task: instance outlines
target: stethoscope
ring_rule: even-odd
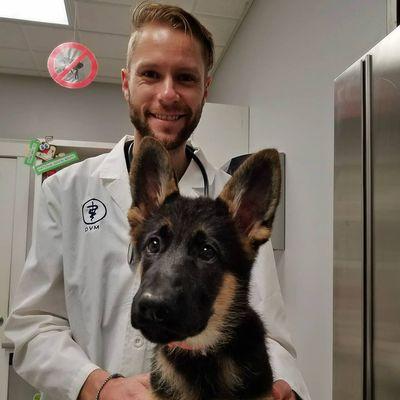
[[[185,152],[187,157],[193,159],[197,165],[201,172],[204,184],[203,193],[205,197],[209,197],[209,183],[207,174],[204,165],[195,153],[195,148],[188,144],[187,144],[185,148]],[[127,256],[127,261],[130,266],[134,265],[133,264],[134,258],[134,253],[131,241],[129,244]],[[128,154],[129,164],[130,166],[132,161],[133,155],[132,148],[133,144],[133,140],[128,149]]]

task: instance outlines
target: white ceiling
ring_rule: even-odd
[[[75,36],[77,41],[89,47],[94,53],[98,61],[99,67],[96,81],[114,83],[120,83],[120,70],[125,64],[126,47],[128,42],[130,30],[130,12],[140,0],[65,0],[70,23],[70,26],[57,25],[4,19],[0,19],[0,73],[4,73],[48,77],[47,64],[47,59],[51,51],[58,45],[64,42],[74,41]],[[253,1],[253,0],[160,0],[155,2],[177,5],[194,14],[212,33],[215,41],[216,59],[214,72],[218,65]],[[74,29],[75,23],[75,8],[76,10],[76,30]]]

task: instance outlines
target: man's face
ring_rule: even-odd
[[[122,70],[122,89],[130,110],[130,116],[139,136],[154,136],[165,145],[167,149],[176,149],[185,143],[198,124],[207,93],[207,89],[210,81],[206,76],[205,65],[200,44],[197,39],[190,36],[181,31],[172,29],[164,25],[156,24],[148,24],[139,33],[132,57],[129,70]]]

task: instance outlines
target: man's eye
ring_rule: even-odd
[[[157,253],[160,251],[160,241],[158,238],[154,237],[152,238],[150,238],[147,244],[146,248],[148,252],[152,254]]]
[[[180,74],[179,76],[179,80],[185,82],[192,82],[196,81],[196,80],[195,76],[191,75],[192,74],[188,74],[184,73],[186,74]]]
[[[156,71],[145,71],[141,74],[145,77],[151,79],[156,79],[160,76],[159,75]]]
[[[206,245],[202,245],[199,252],[199,258],[200,258],[205,261],[211,261],[215,259],[217,255],[216,250],[211,246],[207,244]]]

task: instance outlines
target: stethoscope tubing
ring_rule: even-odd
[[[209,197],[209,183],[207,173],[203,164],[196,154],[195,155],[195,150],[192,146],[188,145],[187,144],[185,150],[187,154],[188,154],[192,157],[195,162],[200,170],[203,178],[204,187],[203,189],[203,193],[205,197]]]

